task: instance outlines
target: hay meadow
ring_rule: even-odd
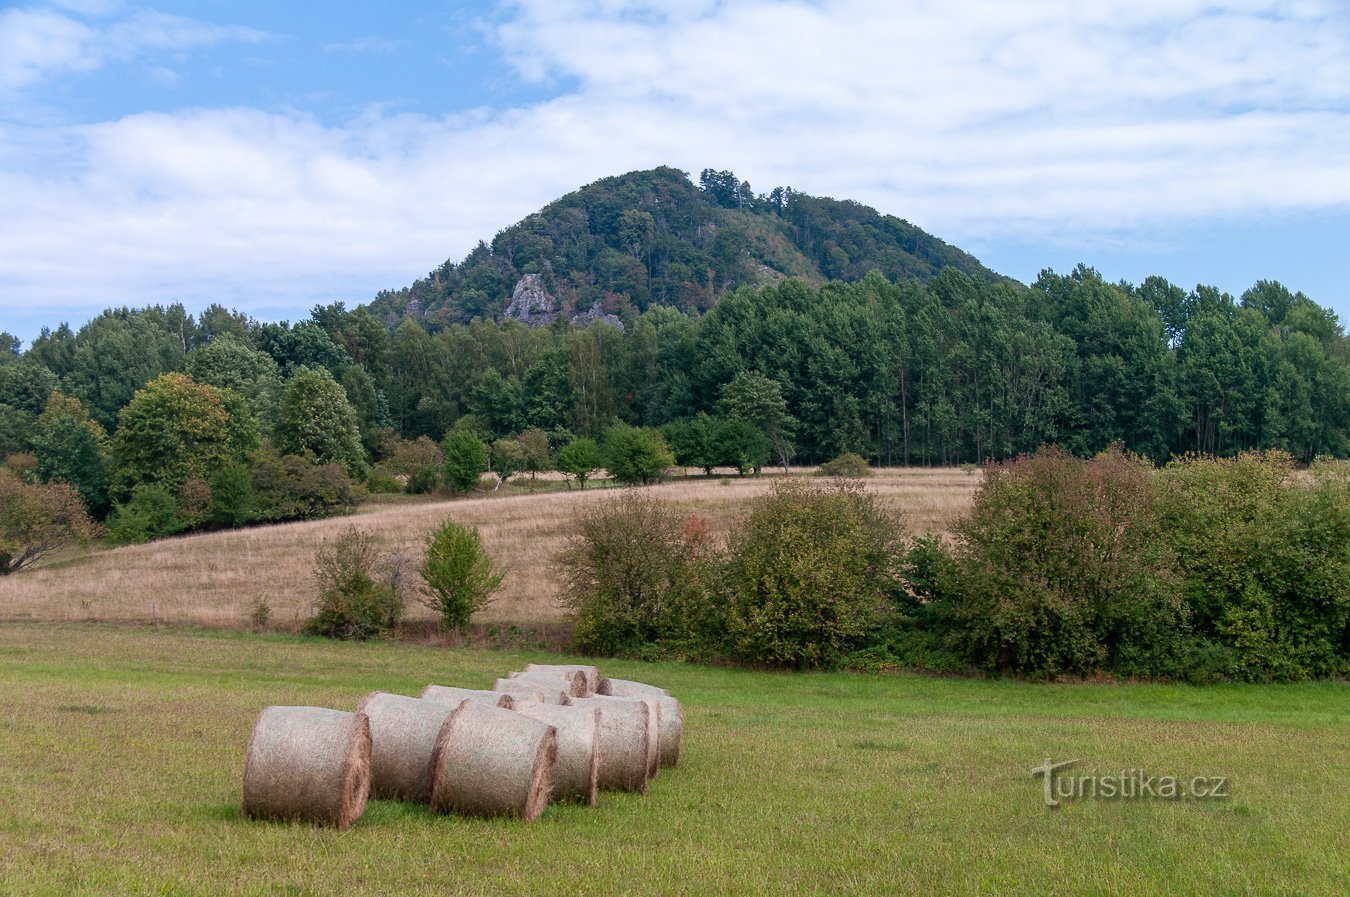
[[[645,797],[605,792],[596,808],[551,806],[534,825],[433,816],[421,806],[375,800],[349,832],[241,820],[239,808],[245,744],[260,707],[274,703],[352,707],[370,689],[414,693],[430,680],[486,687],[499,672],[549,656],[507,651],[338,643],[288,636],[97,624],[9,623],[0,628],[0,754],[0,891],[9,894],[785,894],[1343,894],[1350,850],[1350,730],[1344,686],[1328,683],[1276,687],[1026,683],[827,673],[793,674],[605,661],[608,672],[667,685],[685,704],[686,742],[679,768],[663,770]],[[1079,758],[1100,771],[1131,769],[1229,778],[1232,796],[1222,800],[1083,800],[1048,809],[1032,769],[1046,758]]]
[[[596,659],[607,674],[664,685],[683,701],[686,737],[679,768],[662,770],[646,796],[602,792],[598,808],[552,805],[535,824],[435,816],[422,806],[376,800],[348,832],[241,819],[240,804],[245,745],[260,709],[272,703],[352,708],[372,689],[415,695],[429,682],[480,688],[525,663],[565,660],[547,651],[399,643],[335,643],[286,632],[307,612],[313,547],[350,519],[200,535],[74,556],[0,584],[0,889],[3,894],[988,894],[1344,894],[1350,882],[1350,693],[1344,683],[1191,686],[1100,682],[1054,684],[896,675],[775,672]],[[549,561],[580,505],[613,498],[599,489],[371,506],[356,520],[394,550],[412,551],[445,515],[477,526],[508,572],[506,591],[489,613],[501,625],[558,621]],[[1077,759],[1075,772],[1224,778],[1226,797],[1199,799],[1070,799],[1048,808],[1035,766]],[[949,471],[882,472],[871,484],[917,530],[945,531],[969,502],[980,475]],[[693,478],[658,487],[722,532],[765,481]],[[247,631],[248,602],[265,593],[276,617],[270,632]]]

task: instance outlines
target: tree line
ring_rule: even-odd
[[[949,267],[927,282],[889,280],[878,273],[816,287],[797,279],[732,291],[701,315],[658,305],[627,315],[625,327],[553,325],[542,329],[482,318],[429,331],[411,317],[389,330],[366,307],[320,306],[299,323],[264,323],[216,305],[193,317],[180,306],[109,310],[78,329],[46,330],[24,351],[12,337],[0,341],[0,454],[35,481],[72,483],[98,518],[137,505],[123,523],[129,537],[175,507],[181,520],[224,525],[326,514],[356,501],[355,486],[425,490],[444,477],[446,434],[466,433],[485,448],[485,466],[504,474],[555,468],[564,449],[596,466],[619,462],[615,446],[640,447],[648,466],[631,475],[640,483],[665,459],[704,470],[818,463],[851,451],[878,465],[946,465],[1000,461],[1052,443],[1083,457],[1116,445],[1160,463],[1186,452],[1230,456],[1246,450],[1281,449],[1300,462],[1350,454],[1350,345],[1335,314],[1277,283],[1263,281],[1236,298],[1206,286],[1187,292],[1157,277],[1135,285],[1109,282],[1082,265],[1067,275],[1046,271],[1030,287],[968,275]]]

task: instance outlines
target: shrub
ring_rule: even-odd
[[[301,519],[318,519],[340,513],[357,505],[365,493],[357,484],[353,483],[342,466],[336,463],[317,465],[305,458],[293,455],[279,456],[265,451],[255,459],[250,471],[255,507],[255,519],[272,522]]]
[[[1085,674],[1104,669],[1130,674],[1157,675],[1176,670],[1187,645],[1188,618],[1174,582],[1170,555],[1158,529],[1152,472],[1146,461],[1113,450],[1089,461],[1077,459],[1056,449],[1044,449],[1033,456],[990,467],[971,510],[957,525],[958,544],[940,584],[962,653],[976,665],[995,670],[1045,676]]]
[[[252,481],[248,467],[241,463],[225,464],[214,472],[209,483],[212,518],[216,523],[230,527],[241,526],[253,519],[256,504]]]
[[[1350,608],[1350,478],[1334,464],[1316,463],[1306,474],[1297,472],[1287,453],[1244,454],[1232,459],[1186,458],[1174,462],[1158,475],[1163,486],[1159,502],[1164,537],[1174,546],[1184,594],[1199,634],[1212,641],[1224,675],[1250,681],[1293,680],[1346,672]]]
[[[493,594],[502,587],[503,574],[495,569],[491,558],[483,547],[476,528],[468,528],[451,520],[447,520],[428,537],[425,556],[419,570],[424,582],[423,590],[424,603],[439,615],[446,628],[452,631],[461,631],[467,626],[472,615],[486,605]]]
[[[99,535],[100,528],[90,520],[84,503],[75,488],[63,483],[37,484],[25,483],[9,470],[0,470],[0,575],[9,575],[31,566],[50,554]]]
[[[405,491],[411,494],[422,494],[432,491],[438,483],[444,456],[440,447],[427,436],[421,436],[414,440],[398,440],[390,449],[388,458],[379,466],[394,477],[403,477]]]
[[[768,495],[755,500],[748,517],[734,530],[730,538],[723,582],[728,594],[727,633],[733,653],[748,661],[794,667],[833,666],[874,632],[888,614],[903,586],[900,573],[903,554],[898,520],[888,513],[858,483],[840,482],[826,487],[790,480],[778,483]]]
[[[488,468],[488,457],[486,448],[481,440],[466,429],[455,429],[446,436],[442,446],[444,456],[443,469],[445,482],[457,492],[464,493],[476,488],[482,475]]]
[[[818,474],[822,476],[852,478],[862,478],[871,476],[871,471],[865,459],[853,452],[845,452],[833,459],[822,464],[819,469]]]
[[[319,589],[316,611],[307,624],[306,632],[341,639],[370,639],[386,633],[398,623],[403,609],[403,594],[387,575],[387,560],[380,555],[376,538],[349,525],[316,550],[313,574]]]
[[[185,528],[178,515],[178,502],[174,494],[162,485],[143,484],[135,487],[129,502],[115,506],[114,511],[108,522],[108,539],[114,544],[121,545],[142,543],[171,535]]]
[[[609,428],[604,435],[603,453],[605,466],[618,482],[628,485],[646,485],[658,481],[668,469],[676,463],[660,432],[652,429],[635,427],[620,423]]]
[[[701,632],[707,627],[688,624],[686,611],[707,603],[703,593],[706,531],[686,530],[686,517],[666,503],[629,490],[616,499],[585,510],[578,521],[578,529],[559,555],[563,603],[577,614],[576,642],[581,650],[604,654],[632,653],[655,641],[686,638],[694,628]]]
[[[557,456],[557,464],[559,472],[576,478],[581,489],[585,489],[585,483],[597,469],[604,465],[599,447],[594,440],[587,438],[579,438],[570,442],[561,449]]]

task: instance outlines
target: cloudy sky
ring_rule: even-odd
[[[913,222],[1020,280],[1086,261],[1114,281],[1160,274],[1186,287],[1205,282],[1237,294],[1261,278],[1279,280],[1350,318],[1350,2],[1329,0],[523,0],[468,2],[325,2],[0,2],[0,328],[30,339],[42,324],[81,323],[106,305],[182,301],[193,310],[215,300],[267,318],[301,318],[316,301],[367,302],[378,289],[403,286],[563,193],[601,177],[650,166],[731,169],[763,193],[776,185],[861,201]]]

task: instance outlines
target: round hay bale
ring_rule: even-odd
[[[429,684],[423,690],[420,699],[456,707],[462,700],[474,700],[507,709],[514,709],[514,699],[512,695],[502,692],[451,687]]]
[[[649,742],[648,755],[648,778],[655,778],[662,764],[661,743],[662,723],[662,706],[658,698],[650,697],[628,698],[608,696],[596,696],[586,699],[574,699],[574,703],[595,702],[603,709],[618,705],[638,703],[646,705],[649,709],[648,713],[649,723],[646,733]]]
[[[514,816],[530,822],[538,818],[546,808],[552,787],[552,775],[557,756],[557,734],[553,725],[504,709],[466,699],[450,714],[439,733],[432,761],[432,807],[435,812],[482,816]]]
[[[608,678],[608,691],[599,693],[619,697],[654,697],[669,696],[670,693],[666,689],[644,683],[628,680]]]
[[[395,694],[371,692],[357,705],[357,712],[364,713],[369,719],[372,749],[371,758],[371,794],[377,798],[428,803],[430,798],[431,760],[442,725],[455,708],[444,704]]]
[[[598,775],[599,790],[614,790],[646,793],[650,776],[652,744],[650,736],[651,722],[651,710],[645,702],[634,700],[611,701],[600,697],[573,699],[573,706],[601,709],[600,730],[600,757]]]
[[[545,687],[556,686],[561,682],[571,697],[588,697],[593,694],[585,673],[578,669],[570,673],[562,672],[555,673],[543,672],[513,672],[509,674],[510,680],[523,682],[533,686]]]
[[[262,710],[249,741],[244,772],[242,810],[243,817],[297,820],[345,829],[363,814],[369,794],[371,767],[371,738],[367,715],[315,707],[271,706]]]
[[[683,726],[681,705],[677,699],[668,695],[655,697],[660,705],[660,736],[661,766],[674,767],[678,765],[682,748]]]
[[[600,708],[556,705],[522,702],[516,709],[520,713],[554,726],[557,733],[557,761],[554,767],[551,801],[573,800],[592,806],[596,804],[600,755],[600,724],[602,712]]]
[[[554,704],[570,704],[571,697],[566,689],[566,683],[550,681],[543,683],[513,679],[496,679],[492,691],[511,695],[517,703],[523,700]]]
[[[561,665],[528,663],[524,669],[524,673],[533,673],[537,672],[562,675],[570,678],[578,671],[585,675],[587,694],[578,696],[588,696],[599,693],[599,686],[602,678],[597,667],[585,665]]]

